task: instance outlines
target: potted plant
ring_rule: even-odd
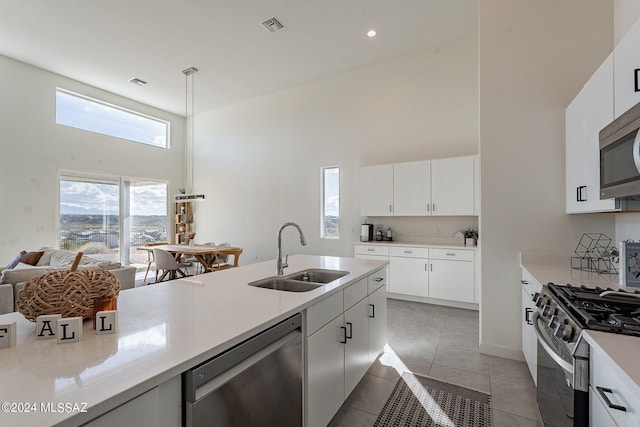
[[[473,229],[469,228],[465,230],[464,229],[463,234],[465,238],[465,245],[468,246],[474,246],[476,243],[478,236],[478,231],[477,231]]]

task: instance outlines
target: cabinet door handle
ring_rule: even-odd
[[[339,328],[341,328],[343,332],[343,339],[339,342],[345,344],[347,343],[347,331],[346,327],[343,326]]]
[[[583,190],[586,190],[586,186],[581,186],[577,187],[577,202],[585,202],[587,201],[586,197],[583,193]]]
[[[389,211],[391,214],[392,210],[392,206],[390,203],[389,207]]]
[[[427,212],[430,212],[431,208],[430,203],[428,203],[427,206]]]
[[[430,264],[430,270],[432,273],[433,269],[433,264]]]
[[[521,282],[523,285],[527,285],[529,283],[525,280],[521,280]]]
[[[380,282],[384,280],[384,278],[380,277],[378,277],[374,279],[376,282]]]
[[[346,322],[346,324],[348,327],[348,332],[345,333],[346,340],[347,339],[352,339],[352,328],[353,326],[351,322]]]
[[[626,407],[619,405],[611,403],[611,402],[608,397],[605,393],[613,393],[611,389],[598,386],[596,386],[597,391],[605,402],[605,403],[609,408],[625,412],[627,411]]]
[[[427,263],[425,263],[425,271],[428,271]]]
[[[530,314],[534,311],[530,308],[526,308],[525,311],[525,322],[529,325],[533,325],[533,323],[530,317]]]
[[[434,204],[436,203],[432,204],[432,211],[435,212],[436,210],[436,204]]]
[[[640,69],[635,69],[634,72],[634,88],[635,92],[640,92]]]
[[[371,318],[375,318],[375,305],[373,304],[369,304],[370,309],[371,308],[369,317]]]

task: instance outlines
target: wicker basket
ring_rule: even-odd
[[[92,318],[94,314],[94,302],[97,298],[103,301],[111,299],[111,306],[115,308],[120,288],[120,284],[117,278],[109,271],[96,269],[77,271],[77,267],[82,256],[82,251],[76,255],[74,263],[69,271],[57,271],[45,274],[34,279],[24,285],[20,291],[16,302],[19,312],[29,320],[34,321],[39,315],[60,314],[64,317],[75,317]]]

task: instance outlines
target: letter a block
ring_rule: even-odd
[[[16,343],[17,339],[16,333],[17,327],[16,321],[8,324],[0,324],[0,349],[13,347]]]
[[[58,320],[57,325],[57,344],[66,343],[77,342],[81,339],[82,331],[82,325],[83,317],[73,317],[71,318],[62,318]]]
[[[59,313],[54,315],[41,315],[36,318],[36,339],[39,340],[48,339],[52,339],[56,338],[57,327],[57,323],[62,317]]]
[[[117,332],[117,310],[106,310],[104,311],[100,311],[96,313],[96,334],[113,334]]]

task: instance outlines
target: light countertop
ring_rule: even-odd
[[[616,289],[620,288],[617,274],[603,274],[571,269],[569,256],[542,256],[527,254],[522,254],[521,265],[525,272],[542,285],[552,282],[559,285],[567,284]],[[628,385],[640,393],[640,370],[638,366],[637,356],[640,352],[640,338],[605,332],[583,330],[583,336],[589,344],[600,349],[619,369]],[[637,289],[629,288],[630,292]]]
[[[284,292],[248,286],[248,282],[275,275],[275,260],[123,291],[118,297],[118,333],[111,335],[95,335],[91,321],[84,321],[82,339],[79,343],[56,344],[55,340],[35,340],[35,323],[27,321],[19,312],[0,315],[0,325],[17,321],[17,346],[0,350],[0,402],[86,402],[90,413],[32,413],[28,414],[0,413],[0,424],[18,426],[74,425],[85,422],[125,402],[315,303],[383,267],[387,262],[322,256],[297,255],[290,257],[286,274],[310,268],[345,270],[351,273],[326,286],[307,292]]]

